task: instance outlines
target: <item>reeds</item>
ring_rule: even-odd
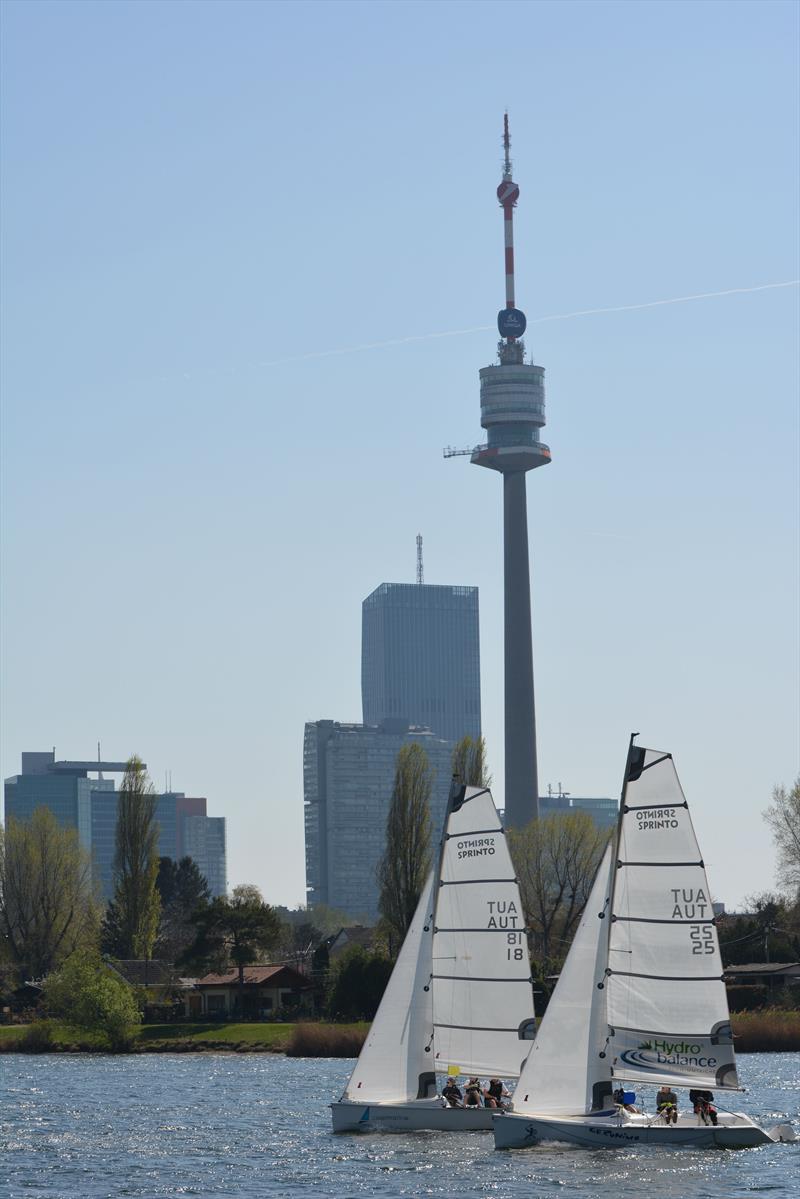
[[[738,1053],[757,1052],[800,1052],[800,1010],[792,1009],[766,1008],[758,1011],[732,1013],[731,1018],[735,1048]]]
[[[286,1049],[287,1056],[302,1057],[357,1057],[361,1050],[366,1036],[366,1029],[345,1025],[318,1024],[310,1023],[297,1023],[292,1033]]]

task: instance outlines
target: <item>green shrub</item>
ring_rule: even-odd
[[[54,1047],[54,1039],[52,1025],[48,1019],[34,1021],[16,1041],[15,1048],[28,1053],[40,1053],[51,1052]]]
[[[111,972],[95,950],[73,952],[57,972],[48,977],[45,987],[45,999],[47,1010],[77,1028],[103,1034],[113,1052],[129,1051],[132,1045],[134,1029],[141,1019],[133,989],[120,978]]]

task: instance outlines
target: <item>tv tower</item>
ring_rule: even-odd
[[[498,364],[480,368],[481,425],[487,432],[487,443],[468,451],[444,450],[447,457],[469,451],[472,463],[497,471],[503,475],[504,513],[504,645],[505,705],[505,824],[511,827],[522,827],[538,815],[538,780],[533,676],[530,583],[527,522],[526,473],[551,461],[550,448],[539,440],[539,430],[545,425],[544,368],[524,361],[525,314],[515,307],[513,212],[519,196],[519,186],[513,181],[508,120],[505,113],[503,175],[496,194],[503,210],[505,242],[505,306],[498,314]]]

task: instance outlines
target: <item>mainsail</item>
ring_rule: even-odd
[[[518,1077],[535,1030],[532,997],[532,986],[524,919],[518,886],[503,830],[489,790],[468,786],[451,795],[441,852],[433,931],[431,972],[436,1070],[445,1071],[450,1067],[462,1073]]]
[[[430,987],[430,967],[434,881],[432,873],[427,881],[388,984],[360,1055],[343,1095],[342,1099],[372,1103],[409,1101],[435,1092],[435,1079],[431,1048],[432,1010]]]
[[[670,754],[633,746],[629,755],[619,826],[616,871],[612,896],[605,992],[609,1035],[607,1049],[615,1078],[715,1089],[739,1089],[721,958],[707,877],[686,802]]]

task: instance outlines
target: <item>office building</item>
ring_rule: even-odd
[[[123,774],[128,763],[104,761],[56,761],[54,752],[22,753],[22,772],[5,780],[5,819],[28,820],[39,806],[50,808],[61,826],[77,829],[80,845],[91,855],[94,882],[102,898],[109,900],[114,890],[113,874],[118,798],[114,780],[102,778],[103,774]],[[200,871],[207,879],[212,895],[224,894],[226,890],[226,845],[225,818],[207,816],[205,798],[188,797],[181,793],[169,792],[156,796],[156,818],[159,828],[159,855],[177,860],[186,855],[193,857]],[[95,772],[101,777],[88,777]]]
[[[406,720],[386,719],[380,725],[352,724],[323,720],[306,723],[304,739],[304,781],[306,860],[306,881],[309,906],[324,904],[373,924],[378,918],[378,885],[375,871],[384,852],[387,817],[391,801],[397,754],[402,746],[415,741],[425,749],[435,773],[431,802],[432,844],[438,842],[451,782],[452,743],[435,736],[430,730],[410,727]]]
[[[617,822],[619,811],[619,804],[617,800],[609,798],[575,797],[561,793],[539,797],[539,815],[543,818],[549,815],[582,811],[590,815],[599,829],[613,830]]]
[[[388,719],[404,721],[407,726],[427,727],[440,739],[457,743],[465,734],[477,738],[481,732],[479,623],[478,588],[417,583],[383,583],[362,602],[362,704],[364,725],[375,726]]]

